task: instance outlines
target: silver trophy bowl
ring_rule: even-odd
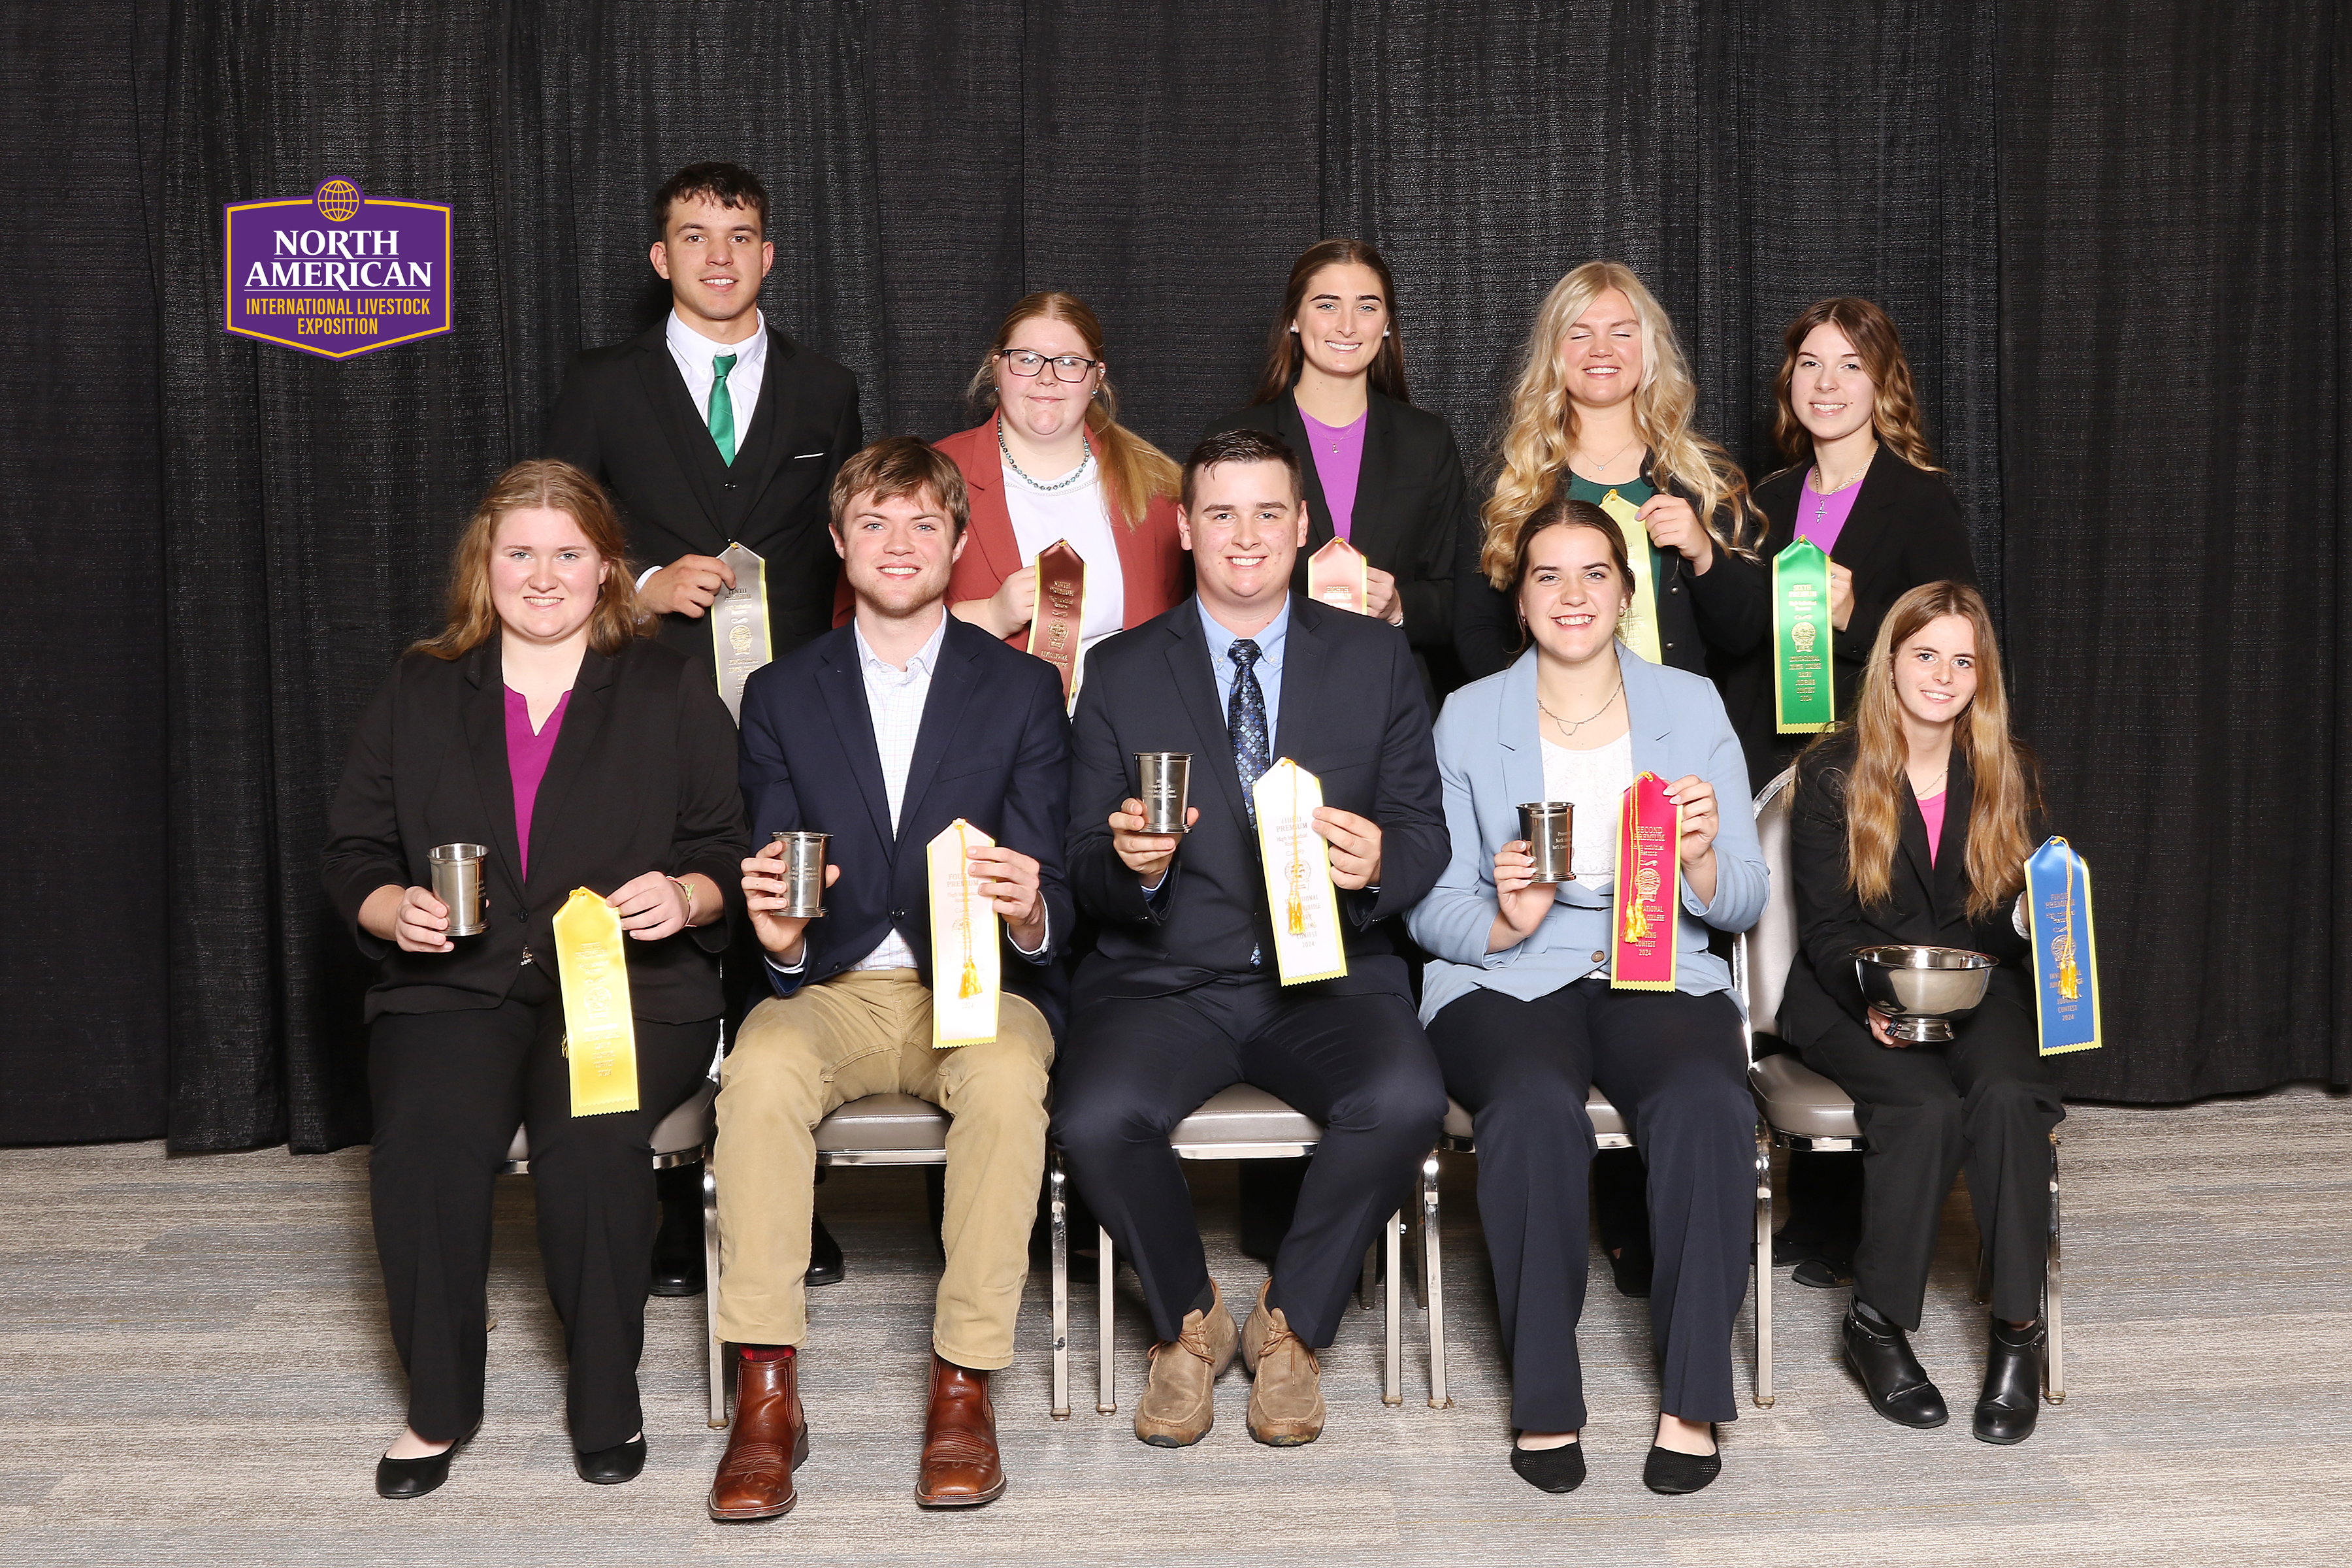
[[[1960,949],[1906,944],[1887,944],[1855,949],[1851,954],[1864,1001],[1878,1011],[1893,1013],[1886,1025],[1888,1034],[1909,1043],[1945,1043],[1955,1037],[1951,1019],[1972,1011],[1983,999],[1992,970],[2000,961],[1987,954]]]

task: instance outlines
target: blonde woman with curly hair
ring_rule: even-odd
[[[1892,1422],[1920,1429],[1945,1425],[1948,1406],[1906,1342],[1918,1328],[1943,1201],[1963,1167],[1990,1279],[1990,1343],[1973,1435],[1996,1446],[2021,1442],[2035,1427],[2044,1339],[2040,1314],[2049,1220],[2050,1132],[2063,1116],[2063,1100],[2038,1052],[2027,945],[2012,922],[2025,859],[2043,836],[2032,759],[2011,736],[1998,647],[1982,597],[1969,585],[1941,581],[1910,590],[1882,618],[1851,722],[1822,737],[1799,762],[1792,808],[1790,865],[1800,938],[1780,1006],[1781,1033],[1805,1061],[1852,1095],[1868,1149],[1853,1303],[1842,1328],[1844,1353],[1874,1408]],[[1967,949],[1998,958],[1984,998],[1944,1044],[1907,1043],[1862,995],[1853,951],[1888,942]]]
[[[1603,505],[1612,494],[1637,511],[1640,536],[1626,540],[1636,572],[1636,600],[1627,629],[1630,646],[1664,665],[1705,675],[1708,645],[1753,640],[1767,624],[1767,578],[1752,549],[1758,531],[1744,478],[1724,450],[1692,427],[1697,395],[1668,316],[1633,271],[1617,261],[1588,261],[1554,285],[1537,312],[1514,385],[1493,489],[1481,511],[1482,528],[1457,559],[1456,648],[1474,679],[1507,666],[1522,646],[1500,569],[1520,523],[1550,500],[1569,498]]]

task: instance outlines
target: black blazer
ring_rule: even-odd
[[[1068,869],[1079,906],[1101,921],[1096,951],[1080,963],[1074,989],[1078,1007],[1101,997],[1169,995],[1222,977],[1278,977],[1260,855],[1244,799],[1196,599],[1188,599],[1152,621],[1098,644],[1090,651],[1074,720]],[[1409,994],[1406,967],[1379,921],[1412,908],[1433,888],[1450,855],[1440,780],[1421,679],[1404,636],[1386,623],[1292,595],[1274,750],[1319,778],[1327,805],[1364,816],[1384,829],[1380,889],[1339,892],[1349,973],[1298,989],[1329,994]],[[1147,900],[1139,879],[1114,850],[1107,818],[1140,788],[1133,753],[1151,749],[1192,753],[1190,801],[1202,816],[1181,843],[1160,896]],[[1255,971],[1249,962],[1254,943],[1265,960]]]
[[[1442,417],[1370,389],[1364,447],[1349,538],[1374,567],[1394,575],[1404,609],[1404,629],[1426,678],[1431,700],[1462,682],[1453,657],[1456,546],[1459,536],[1477,531],[1460,456],[1450,428]],[[1295,395],[1243,408],[1211,424],[1203,437],[1242,427],[1278,434],[1299,457],[1309,519],[1308,539],[1294,571],[1292,588],[1302,598],[1307,593],[1308,558],[1337,534]]]
[[[1038,863],[1050,944],[1043,963],[1021,956],[1006,941],[1001,952],[1003,984],[1036,1005],[1058,1036],[1066,1016],[1066,979],[1059,957],[1069,950],[1076,915],[1062,868],[1067,816],[1068,742],[1059,677],[1052,667],[949,615],[912,753],[898,822],[893,823],[852,626],[845,625],[753,673],[746,686],[742,709],[740,782],[744,804],[761,845],[776,830],[828,832],[828,855],[842,875],[826,896],[827,914],[808,925],[803,970],[789,976],[765,965],[779,995],[831,978],[858,963],[895,928],[913,950],[924,984],[933,984],[926,845],[959,816]]]
[[[1841,720],[1851,712],[1879,626],[1896,598],[1922,584],[1946,580],[1978,584],[1969,538],[1956,498],[1945,476],[1916,468],[1882,443],[1830,557],[1853,573],[1853,601],[1847,628],[1831,637],[1836,711]],[[1774,711],[1769,614],[1769,562],[1794,540],[1808,462],[1774,475],[1757,488],[1754,495],[1766,518],[1764,613],[1747,637],[1729,637],[1717,647],[1717,674],[1757,790],[1785,767],[1812,737],[1778,734]]]
[[[1847,731],[1807,752],[1799,764],[1792,805],[1790,858],[1799,939],[1781,1004],[1782,1037],[1801,1050],[1843,1022],[1864,1026],[1866,1009],[1849,954],[1857,947],[1896,942],[1957,947],[1988,953],[2000,960],[1987,990],[2032,1008],[2033,986],[2026,942],[2016,933],[2008,904],[1974,922],[1966,916],[1968,833],[1973,785],[1966,760],[1956,748],[1950,760],[1942,833],[1931,865],[1924,819],[1906,783],[1902,834],[1887,905],[1865,909],[1847,885],[1845,787],[1855,752],[1853,737]],[[2029,840],[2039,843],[2042,836],[2038,820],[2029,826]]]
[[[749,851],[735,776],[735,730],[710,679],[680,654],[650,641],[635,641],[611,657],[590,651],[583,660],[532,814],[529,881],[521,879],[506,742],[500,640],[496,637],[454,662],[417,652],[405,655],[361,719],[331,814],[323,878],[331,900],[366,955],[380,960],[380,978],[367,994],[366,1017],[495,1006],[509,995],[527,948],[553,978],[552,918],[576,887],[606,894],[650,869],[678,877],[699,870],[723,890],[727,916],[656,942],[625,941],[634,1014],[649,1021],[690,1024],[722,1012],[717,961],[741,910],[740,861]],[[488,929],[446,953],[409,953],[358,927],[360,906],[383,885],[430,887],[428,849],[450,842],[485,843]]]
[[[545,453],[575,464],[605,484],[628,525],[634,573],[695,552],[714,556],[739,541],[765,560],[772,639],[779,654],[830,628],[838,558],[829,537],[829,488],[840,465],[863,444],[856,381],[848,371],[771,327],[761,393],[731,467],[723,463],[666,342],[666,321],[619,344],[583,352],[572,361],[551,418]],[[716,688],[709,617],[661,616],[660,637],[701,662]]]
[[[1748,646],[1760,635],[1757,626],[1769,624],[1769,576],[1756,562],[1719,545],[1708,571],[1701,576],[1678,551],[1654,551],[1653,562],[1664,568],[1657,575],[1657,612],[1663,665],[1709,677],[1710,649],[1727,641]],[[1458,656],[1468,679],[1481,679],[1508,667],[1526,647],[1511,596],[1492,587],[1477,564],[1483,547],[1483,530],[1475,524],[1463,530],[1454,569],[1456,594],[1454,633]],[[1678,483],[1659,484],[1646,453],[1640,478],[1654,489],[1678,496],[1696,509],[1697,498]],[[1717,532],[1729,533],[1725,509],[1717,508]]]

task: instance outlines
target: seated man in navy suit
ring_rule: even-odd
[[[718,1520],[773,1518],[793,1505],[793,1468],[807,1452],[794,1352],[806,1340],[805,1290],[816,1123],[845,1102],[878,1092],[915,1094],[948,1110],[943,1274],[936,1297],[929,1403],[917,1496],[927,1507],[984,1504],[1003,1491],[987,1375],[1010,1363],[1045,1150],[1046,1087],[1066,996],[1059,963],[1076,917],[1062,871],[1068,778],[1066,722],[1055,668],[944,613],[951,564],[965,544],[968,495],[955,465],[919,441],[895,437],[869,445],[845,463],[831,489],[832,533],[856,598],[855,619],[752,674],[744,691],[740,774],[755,844],[783,829],[831,834],[824,918],[791,919],[777,843],[744,862],[744,890],[775,994],[751,1012],[723,1068],[716,1163],[723,1251],[719,1333],[738,1347],[736,1420],[707,1506]],[[929,842],[961,818],[995,842],[967,856],[1004,930],[996,1038],[944,1049],[934,1047]]]
[[[1213,1383],[1239,1350],[1255,1375],[1247,1424],[1256,1440],[1279,1447],[1313,1441],[1325,1422],[1317,1352],[1332,1342],[1362,1257],[1436,1137],[1445,1105],[1440,1072],[1410,1000],[1407,969],[1380,922],[1421,900],[1447,863],[1449,841],[1423,686],[1406,636],[1384,622],[1290,594],[1293,562],[1307,533],[1297,458],[1277,436],[1245,428],[1209,437],[1185,468],[1179,531],[1195,563],[1198,596],[1090,651],[1075,717],[1069,878],[1078,903],[1101,924],[1097,947],[1078,967],[1068,1046],[1058,1075],[1053,1130],[1083,1197],[1137,1268],[1159,1340],[1134,1426],[1144,1442],[1172,1447],[1197,1442],[1212,1426]],[[1217,1091],[1244,1080],[1276,1095],[1326,1128],[1272,1270],[1245,1326],[1237,1329],[1206,1264],[1171,1130]],[[1344,975],[1284,986],[1248,790],[1282,757],[1319,779],[1325,803],[1312,822],[1328,847],[1346,959]],[[1146,834],[1134,752],[1191,752],[1192,828],[1181,837]]]

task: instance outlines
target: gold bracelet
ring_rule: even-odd
[[[674,877],[667,878],[679,888],[686,902],[686,924],[692,925],[696,900],[695,891],[689,883],[681,879]]]

